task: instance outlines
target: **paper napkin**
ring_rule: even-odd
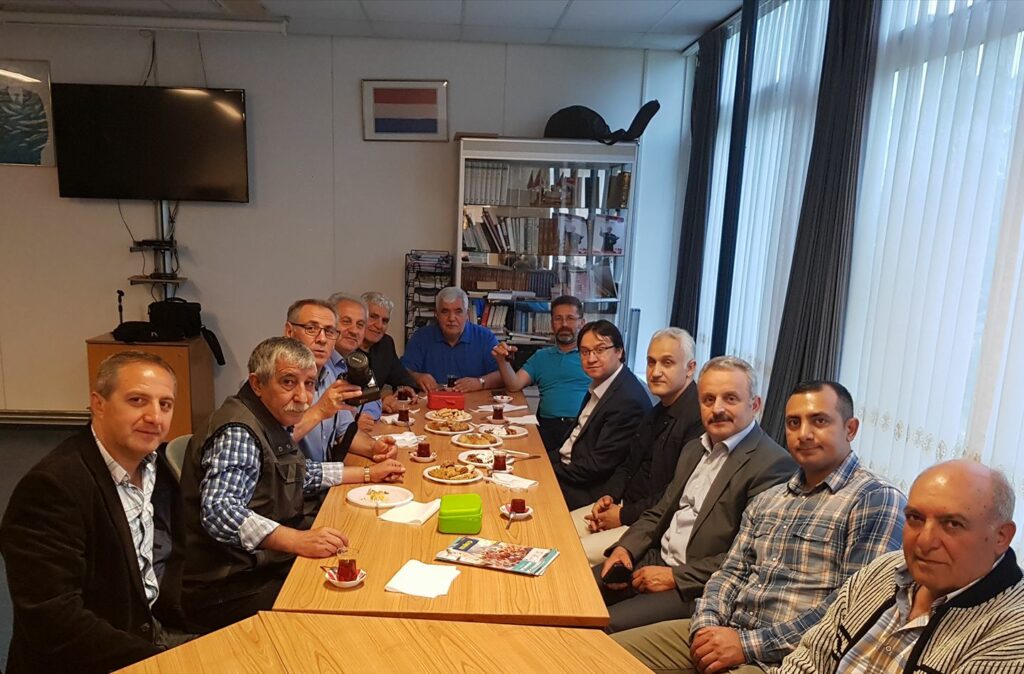
[[[456,567],[426,564],[415,560],[409,560],[388,582],[385,587],[386,591],[429,598],[434,598],[447,594],[451,584],[460,572]]]
[[[506,416],[506,419],[511,423],[518,424],[522,424],[539,425],[536,415],[530,414],[531,415],[526,415],[514,417]]]
[[[489,478],[492,482],[501,486],[517,489],[527,489],[537,485],[537,481],[517,476],[507,473],[495,472]]]
[[[419,442],[423,440],[423,436],[419,436],[414,433],[408,431],[403,433],[377,436],[379,438],[386,437],[390,437],[394,438],[396,446],[400,448],[416,448]]]
[[[395,424],[398,420],[398,413],[394,414],[387,414],[381,415],[379,421],[386,424]],[[409,410],[411,415],[421,411],[418,409],[414,410]]]
[[[440,505],[440,499],[436,499],[426,503],[413,501],[407,504],[390,509],[379,515],[379,519],[386,521],[397,523],[417,525],[422,525],[431,518],[438,512]]]

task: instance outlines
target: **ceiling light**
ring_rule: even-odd
[[[287,34],[287,19],[237,19],[202,17],[119,15],[58,13],[52,12],[25,12],[0,10],[0,24],[76,27],[95,27],[203,32],[235,32]]]

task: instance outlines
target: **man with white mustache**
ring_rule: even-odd
[[[540,435],[547,451],[554,451],[560,446],[573,427],[591,381],[582,368],[576,335],[583,324],[583,304],[575,297],[566,295],[557,298],[551,302],[551,319],[556,345],[537,350],[518,372],[514,372],[509,360],[518,348],[506,343],[500,343],[491,350],[507,391],[514,392],[536,383],[540,391],[540,401],[537,413]]]
[[[310,524],[304,516],[304,497],[341,483],[401,481],[405,468],[392,458],[366,467],[346,467],[342,463],[314,461],[305,457],[292,437],[292,428],[299,423],[315,397],[317,367],[313,354],[303,343],[289,337],[267,338],[255,348],[249,360],[249,377],[236,396],[229,397],[209,420],[206,433],[194,434],[187,450],[181,480],[187,543],[181,602],[194,629],[208,632],[249,617],[258,611],[271,609],[295,556],[327,558],[346,548],[349,540],[342,532],[326,526],[304,531]]]

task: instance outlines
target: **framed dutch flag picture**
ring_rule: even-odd
[[[448,141],[447,81],[397,80],[362,80],[364,140],[409,141]]]

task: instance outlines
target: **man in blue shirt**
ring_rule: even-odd
[[[540,434],[547,451],[554,451],[560,446],[574,425],[591,381],[582,368],[577,341],[577,334],[583,322],[583,305],[575,296],[562,295],[551,302],[551,317],[556,345],[538,350],[526,362],[517,374],[513,369],[508,358],[517,351],[517,347],[501,342],[491,351],[505,386],[511,393],[536,383],[540,391],[540,401],[537,414]]]
[[[348,371],[347,357],[360,348],[363,341],[367,323],[368,311],[366,303],[359,298],[339,292],[332,295],[327,301],[335,307],[338,318],[339,335],[334,345],[334,350],[326,366],[330,368],[337,379],[345,379]],[[380,399],[362,405],[357,425],[362,431],[371,432],[375,421],[379,419],[382,413],[382,403]],[[377,382],[378,386],[383,382]]]
[[[436,323],[424,326],[415,332],[408,342],[402,361],[423,390],[432,391],[445,384],[451,376],[456,378],[454,389],[460,393],[500,387],[501,377],[490,351],[498,344],[495,335],[487,328],[468,322],[468,297],[462,289],[455,287],[446,287],[438,293],[435,301]]]

